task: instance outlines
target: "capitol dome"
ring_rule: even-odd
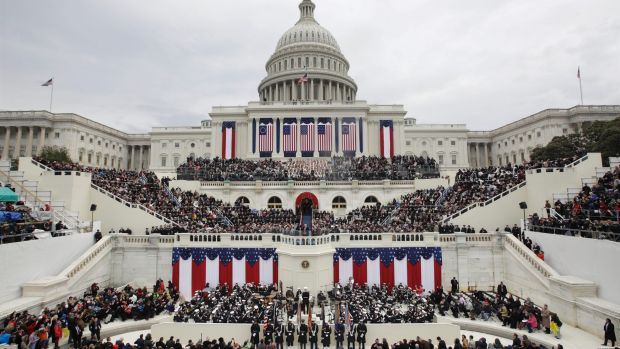
[[[299,4],[300,16],[296,24],[285,32],[277,42],[276,49],[266,64],[267,77],[262,80],[258,89],[260,100],[264,102],[285,102],[308,101],[343,102],[354,102],[357,91],[357,85],[348,75],[349,63],[342,53],[334,36],[317,22],[314,17],[315,4],[310,0],[304,0]]]

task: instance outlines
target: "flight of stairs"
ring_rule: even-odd
[[[23,202],[34,211],[38,211],[46,205],[50,205],[52,210],[53,218],[54,222],[61,221],[70,229],[78,229],[80,225],[80,221],[77,214],[65,210],[64,202],[60,201],[54,201],[53,196],[51,191],[38,189],[38,182],[27,180],[24,176],[23,172],[17,171],[12,171],[10,161],[6,160],[0,160],[0,181],[3,185],[10,184]]]
[[[583,187],[587,185],[587,186],[591,187],[598,182],[598,179],[604,176],[608,172],[620,165],[620,157],[610,157],[609,159],[610,167],[596,167],[596,175],[591,177],[581,179],[582,187],[580,188],[567,188],[566,192],[558,193],[553,194],[553,202],[560,201],[564,203],[571,201],[580,193]]]

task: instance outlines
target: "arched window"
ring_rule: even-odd
[[[367,204],[375,204],[379,202],[377,198],[376,197],[371,195],[366,198],[364,202]]]
[[[332,209],[346,209],[347,205],[345,198],[341,196],[338,196],[334,198],[332,202]]]
[[[282,202],[280,198],[275,196],[274,196],[270,198],[269,197],[267,207],[271,209],[278,209],[282,208]]]
[[[243,196],[241,196],[235,201],[235,205],[239,206],[243,206],[247,207],[250,205],[250,201],[247,197]]]

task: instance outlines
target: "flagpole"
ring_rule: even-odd
[[[583,102],[583,100],[582,83],[580,71],[580,67],[578,65],[578,72],[577,74],[579,81],[580,97],[581,105],[585,104]]]
[[[585,104],[583,102],[582,82],[581,77],[579,79],[580,95],[581,105]]]
[[[54,84],[52,81],[50,101],[50,105],[49,110],[51,114],[52,112],[53,95],[54,88]]]

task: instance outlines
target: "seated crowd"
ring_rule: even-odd
[[[49,205],[43,205],[35,210],[27,205],[22,201],[8,202],[0,202],[0,244],[32,240],[37,240],[36,232],[49,232],[53,238],[65,234],[59,231],[67,228],[61,223],[54,225],[52,223],[53,216]]]
[[[530,226],[532,230],[557,234],[574,235],[585,237],[603,238],[620,241],[620,165],[607,173],[591,186],[585,184],[579,194],[570,201],[564,203],[559,200],[554,203],[554,210],[559,215],[550,215],[551,204],[546,202],[547,217],[541,217],[535,214],[530,218]]]
[[[175,222],[178,228],[164,228],[160,231],[168,234],[183,231],[194,232],[261,233],[265,232],[308,235],[341,232],[361,233],[374,232],[411,232],[438,231],[445,233],[460,231],[442,223],[446,218],[473,203],[484,202],[505,191],[516,186],[525,180],[525,170],[534,165],[506,166],[458,170],[453,186],[421,190],[404,194],[398,199],[386,204],[374,203],[350,211],[346,216],[336,219],[331,212],[314,211],[311,227],[304,225],[299,213],[292,210],[274,209],[253,210],[241,202],[227,204],[206,194],[169,187],[170,178],[158,179],[154,173],[145,171],[113,170],[86,168],[80,169],[92,173],[92,180],[94,184],[130,202],[142,205]],[[364,177],[363,173],[381,173],[382,178],[396,172],[408,171],[407,164],[427,161],[434,163],[432,159],[410,157],[414,160],[403,160],[409,157],[395,157],[392,163],[383,158],[364,157],[360,158],[332,158],[332,169],[356,167],[357,176]],[[275,162],[265,168],[255,166],[260,162],[241,160],[198,160],[193,161],[215,167],[218,174],[227,173],[229,164],[238,171],[246,166],[264,173],[280,166],[283,162]],[[298,165],[302,160],[290,160],[289,163]],[[68,165],[64,168],[79,169],[78,165]],[[473,232],[473,227],[462,227],[467,232]],[[321,171],[322,167],[314,167],[310,172]],[[49,166],[64,167],[54,163],[45,163]],[[296,168],[296,173],[307,173],[302,169]],[[330,170],[325,169],[325,176],[330,177]]]
[[[218,181],[252,181],[256,180],[271,181],[302,180],[377,180],[390,179],[394,180],[422,178],[431,178],[439,176],[439,167],[434,159],[414,156],[394,156],[392,159],[374,156],[365,156],[356,158],[346,157],[335,157],[327,159],[290,159],[286,161],[279,161],[271,159],[249,160],[235,159],[225,160],[218,158],[213,159],[191,158],[177,168],[177,178],[187,180]]]
[[[59,348],[59,340],[68,332],[69,340],[75,348],[82,348],[82,337],[100,341],[101,323],[107,323],[117,320],[125,321],[130,319],[135,320],[149,319],[165,311],[172,313],[179,296],[176,290],[169,281],[168,288],[162,280],[158,280],[151,291],[146,288],[134,288],[128,285],[120,289],[108,288],[101,289],[97,284],[93,284],[84,294],[82,298],[72,297],[52,308],[45,308],[38,314],[32,314],[26,311],[13,313],[1,320],[2,334],[7,340],[4,344],[15,344],[20,348],[26,346],[30,348],[47,348],[52,345],[55,349]],[[85,333],[86,329],[90,330],[90,336]]]

